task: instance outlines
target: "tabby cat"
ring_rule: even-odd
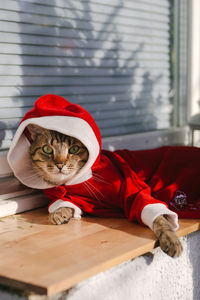
[[[32,142],[30,148],[30,152],[31,162],[33,170],[47,182],[55,186],[61,185],[65,183],[78,173],[85,164],[87,162],[89,154],[87,148],[77,139],[52,130],[45,129],[36,125],[31,124],[27,126],[31,136]],[[179,256],[182,251],[182,246],[179,240],[165,216],[158,216],[153,223],[153,230],[159,241],[161,249],[170,256],[175,257]],[[73,208],[62,207],[49,215],[49,219],[50,223],[58,225],[68,222],[73,216],[74,212]]]

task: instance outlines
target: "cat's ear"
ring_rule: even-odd
[[[47,131],[46,129],[34,124],[29,124],[27,127],[28,130],[30,134],[32,140],[34,141],[38,135],[44,135],[48,132]]]

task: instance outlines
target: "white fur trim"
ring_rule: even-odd
[[[53,186],[44,181],[41,177],[37,176],[32,170],[29,155],[29,150],[30,144],[26,137],[25,137],[23,133],[28,124],[35,124],[48,129],[54,130],[67,135],[72,136],[80,140],[87,148],[89,152],[89,158],[87,162],[77,175],[72,179],[65,184],[71,185],[80,183],[92,177],[91,168],[95,161],[100,151],[100,147],[96,137],[93,130],[87,122],[80,118],[75,117],[61,116],[45,116],[47,117],[33,118],[28,119],[21,123],[17,130],[15,135],[11,146],[7,156],[8,162],[16,177],[24,184],[32,188],[43,189],[49,188]]]
[[[74,210],[74,214],[73,218],[76,219],[81,219],[82,211],[79,207],[70,202],[61,200],[59,200],[61,199],[57,200],[50,205],[48,209],[49,213],[53,213],[58,209],[62,207],[64,207],[73,208]]]
[[[144,207],[142,211],[141,216],[142,222],[153,230],[153,223],[156,218],[161,215],[166,215],[167,220],[169,221],[174,231],[178,229],[179,228],[178,221],[178,217],[176,213],[170,210],[163,204],[159,203],[154,203],[156,204],[150,204]]]

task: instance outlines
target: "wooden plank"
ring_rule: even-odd
[[[13,177],[14,178],[9,178],[1,179],[0,182],[0,200],[4,200],[19,196],[30,194],[34,192],[34,190],[27,187],[20,183],[17,179]]]
[[[27,187],[22,184],[14,177],[9,177],[11,178],[0,178],[0,218],[3,217],[7,216],[12,215],[36,208],[43,207],[48,205],[48,201],[44,196],[44,194],[40,192],[42,191],[32,189]],[[4,166],[3,167],[1,163],[1,171],[4,171],[2,170]]]
[[[44,294],[51,295],[57,292],[68,289],[80,281],[123,262],[136,257],[152,250],[155,245],[155,238],[153,233],[147,228],[135,223],[133,224],[124,219],[114,219],[84,218],[80,221],[74,220],[65,225],[59,226],[49,225],[46,210],[41,209],[1,219],[0,226],[0,283],[15,287],[32,290]],[[180,229],[177,231],[179,236],[188,234],[199,229],[200,225],[199,220],[180,220]]]
[[[15,215],[16,213],[20,213],[33,209],[44,207],[48,205],[48,201],[47,200],[42,193],[33,193],[35,194],[25,195],[19,196],[15,198],[4,200],[0,200],[0,218],[3,217],[11,215]]]

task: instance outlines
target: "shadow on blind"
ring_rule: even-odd
[[[102,136],[124,135],[130,133],[170,128],[171,124],[171,116],[173,108],[169,94],[171,86],[170,73],[170,1],[166,0],[161,1],[153,0],[149,1],[97,0],[82,1],[78,0],[53,0],[43,3],[39,0],[9,0],[0,3],[0,26],[1,30],[0,39],[1,48],[0,61],[1,76],[0,89],[0,146],[2,150],[8,148],[20,119],[31,108],[38,97],[47,93],[59,94],[72,102],[78,103],[88,110],[93,116],[101,130]]]

